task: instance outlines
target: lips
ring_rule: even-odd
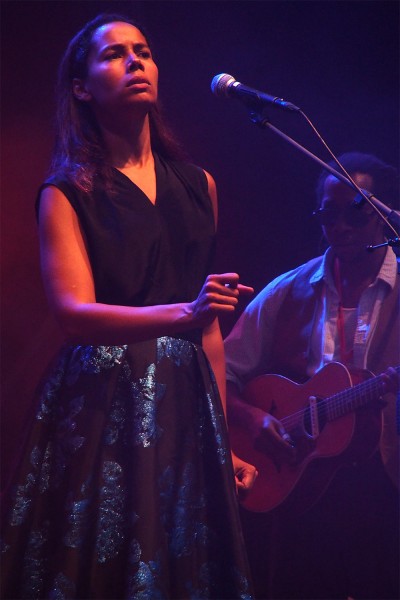
[[[330,243],[335,245],[336,246],[349,246],[353,245],[358,242],[357,241],[357,240],[351,237],[336,237],[338,238],[331,237],[330,239]]]
[[[150,85],[150,83],[147,79],[140,77],[135,77],[131,79],[130,79],[127,84],[127,87],[131,87],[131,86],[144,84],[146,85]]]

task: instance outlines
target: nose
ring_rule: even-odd
[[[132,53],[129,54],[127,64],[128,72],[134,71],[138,69],[142,69],[143,71],[143,65],[140,59],[136,54],[132,52]]]
[[[332,233],[335,234],[335,233],[342,234],[343,232],[347,232],[352,230],[351,224],[350,226],[343,217],[344,216],[340,216],[331,224],[329,228]]]
[[[346,219],[346,216],[343,212],[338,214],[335,220],[332,225],[333,228],[342,229],[352,228],[351,227],[351,226]]]

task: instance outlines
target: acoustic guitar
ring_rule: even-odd
[[[332,362],[325,366],[304,384],[298,384],[280,375],[263,375],[250,381],[243,391],[245,401],[259,408],[280,420],[294,443],[293,457],[274,457],[257,443],[244,428],[231,424],[230,431],[232,448],[239,457],[256,466],[259,474],[252,489],[242,501],[245,508],[255,512],[267,512],[277,508],[301,512],[315,503],[325,490],[338,468],[346,464],[366,459],[378,448],[382,427],[382,403],[378,400],[387,390],[382,375],[375,377],[369,372],[352,373],[340,363]],[[362,378],[366,380],[355,385]]]

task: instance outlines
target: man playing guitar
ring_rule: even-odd
[[[396,396],[400,358],[399,315],[399,276],[394,249],[385,245],[385,224],[368,205],[356,207],[354,191],[325,171],[317,186],[318,207],[315,213],[329,246],[325,254],[275,279],[249,305],[225,341],[228,388],[228,411],[234,448],[258,468],[259,477],[254,489],[244,501],[243,520],[258,598],[327,599],[391,599],[399,597],[398,569],[399,557],[398,452],[399,437],[396,422]],[[397,200],[397,171],[369,154],[350,153],[338,158],[358,185],[391,205]],[[366,246],[381,245],[375,252],[366,252]]]

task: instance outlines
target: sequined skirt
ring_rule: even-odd
[[[63,349],[41,389],[37,411],[12,490],[2,538],[4,599],[144,599],[247,599],[251,597],[234,485],[234,480],[222,408],[212,371],[200,346],[185,340],[164,337],[128,346],[69,346]]]

